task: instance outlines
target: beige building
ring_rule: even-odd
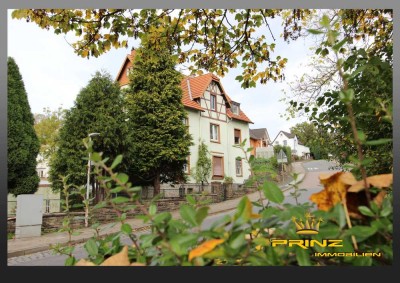
[[[233,147],[246,139],[246,149],[250,147],[249,125],[252,121],[247,116],[240,107],[240,103],[233,101],[228,95],[224,89],[221,80],[213,74],[209,73],[201,76],[185,76],[181,83],[183,93],[182,97],[182,101],[188,114],[188,118],[184,123],[189,126],[189,131],[193,138],[194,145],[190,149],[190,156],[188,156],[188,165],[184,168],[190,183],[195,183],[195,180],[191,174],[198,158],[198,146],[201,140],[207,145],[212,163],[212,171],[208,182],[222,182],[225,177],[232,177],[234,183],[242,184],[250,175],[249,167],[247,163],[244,159],[244,155],[243,150]],[[116,79],[122,88],[127,87],[129,83],[128,74],[133,62],[136,53],[133,49],[131,54],[127,55],[117,75]]]

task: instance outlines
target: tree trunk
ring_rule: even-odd
[[[154,196],[159,195],[160,193],[160,173],[158,172],[156,172],[153,185],[154,187]]]

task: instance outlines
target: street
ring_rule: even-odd
[[[303,191],[298,199],[299,203],[309,202],[309,198],[311,194],[318,192],[323,188],[319,182],[319,174],[336,172],[328,168],[337,164],[323,160],[318,160],[316,161],[311,161],[303,163],[306,173],[305,177],[298,188],[303,189],[307,189],[307,191]],[[8,266],[64,266],[66,256],[58,255],[54,255],[50,249],[49,251],[40,252],[18,257],[8,258]],[[204,221],[201,228],[208,228],[215,221],[225,215],[235,213],[235,210],[225,212],[208,216]],[[87,256],[86,252],[83,247],[83,244],[80,244],[75,247],[74,255],[77,259],[84,258]],[[289,191],[285,191],[285,202],[295,204],[295,199],[291,197]],[[131,246],[131,241],[127,238],[122,238],[122,242]],[[143,231],[136,234],[140,235],[147,232]]]

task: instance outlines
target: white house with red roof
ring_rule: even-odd
[[[209,183],[214,182],[222,182],[225,176],[232,177],[234,183],[243,183],[250,175],[249,167],[244,158],[243,150],[233,147],[246,139],[246,149],[250,147],[249,124],[253,123],[243,111],[239,103],[232,100],[223,88],[221,80],[213,74],[209,73],[198,76],[186,76],[181,80],[182,94],[182,101],[188,114],[188,119],[184,121],[189,128],[189,132],[192,136],[194,144],[190,149],[190,153],[185,171],[189,178],[189,183],[195,183],[195,179],[191,175],[198,158],[198,146],[201,140],[208,146],[208,150],[212,161],[212,169]],[[133,63],[136,53],[134,49],[126,57],[117,75],[116,79],[122,88],[126,87],[130,84],[128,74]],[[236,157],[242,157],[242,160]]]

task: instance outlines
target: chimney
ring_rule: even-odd
[[[187,84],[189,96],[191,100],[193,100],[190,86],[190,81],[191,80],[187,79]]]

